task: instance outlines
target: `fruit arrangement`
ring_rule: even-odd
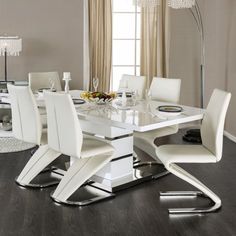
[[[100,92],[91,92],[88,91],[81,93],[80,97],[88,101],[92,102],[96,102],[101,104],[104,103],[112,101],[115,97],[116,99],[116,93],[112,92],[108,93]]]

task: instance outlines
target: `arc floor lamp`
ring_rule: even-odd
[[[174,9],[189,9],[192,15],[197,26],[198,31],[200,36],[201,50],[201,55],[200,76],[200,88],[201,86],[200,97],[201,98],[200,105],[202,109],[204,106],[204,95],[205,87],[204,89],[205,81],[205,42],[204,27],[202,19],[202,16],[198,2],[198,0],[165,0],[168,1],[168,6]],[[152,7],[160,5],[160,0],[134,0],[134,4],[140,7]]]

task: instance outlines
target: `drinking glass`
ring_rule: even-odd
[[[145,97],[147,102],[148,100],[148,102],[151,101],[152,97],[151,90],[150,89],[146,89]]]
[[[95,79],[94,77],[92,82],[93,82],[94,91],[97,92],[97,89],[99,84],[99,80],[96,76]]]
[[[132,102],[134,106],[136,105],[138,97],[138,90],[134,90],[133,92],[132,90]]]
[[[49,80],[50,86],[50,90],[51,92],[54,91],[55,87],[54,89],[55,83],[55,82],[53,78],[50,78]]]

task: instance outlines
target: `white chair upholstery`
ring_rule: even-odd
[[[230,102],[231,94],[217,89],[215,89],[213,93],[205,113],[202,124],[201,129],[202,145],[165,145],[161,146],[156,149],[156,154],[161,161],[165,166],[165,168],[178,177],[189,183],[201,191],[202,192],[165,192],[160,194],[163,196],[194,196],[201,195],[209,197],[214,203],[214,205],[206,209],[202,208],[198,209],[197,208],[171,209],[168,211],[171,213],[205,213],[215,211],[221,207],[221,202],[220,198],[209,189],[202,183],[194,177],[178,166],[174,163],[214,163],[219,162],[222,156],[223,136],[225,118],[229,103]]]
[[[81,185],[109,162],[113,157],[114,150],[113,147],[106,143],[95,139],[83,139],[83,135],[73,102],[70,96],[71,95],[46,92],[45,97],[46,106],[48,122],[48,144],[50,148],[59,153],[73,157],[73,164],[67,171],[51,197],[57,202],[71,204],[75,205],[75,202],[68,201],[68,199]],[[78,203],[80,206],[82,203]]]
[[[181,84],[181,80],[179,79],[156,78],[155,78],[153,78],[150,88],[152,99],[169,103],[173,103],[175,104],[179,103]],[[178,132],[178,125],[174,125],[174,126],[167,127],[155,130],[153,130],[146,132],[135,132],[134,135],[134,146],[138,147],[140,149],[148,154],[148,155],[157,160],[158,164],[160,162],[156,156],[156,146],[154,143],[155,139],[158,138],[176,133]]]
[[[120,81],[119,87],[119,91],[138,91],[138,95],[139,95],[141,99],[144,98],[145,94],[146,84],[146,77],[144,76],[125,75],[123,75]]]
[[[180,95],[181,83],[181,79],[176,79],[162,78],[154,77],[150,86],[150,90],[153,101],[154,100],[162,101],[176,104],[179,103]]]
[[[25,142],[32,143],[37,145],[41,145],[42,128],[39,111],[38,110],[37,105],[31,90],[27,87],[21,86],[15,86],[8,83],[8,89],[10,96],[11,101],[12,117],[12,124],[14,137]]]
[[[21,86],[16,86],[8,84],[8,89],[10,96],[11,101],[12,117],[12,121],[13,131],[14,137],[22,141],[34,144],[40,146],[30,159],[18,177],[16,181],[19,184],[23,186],[38,187],[45,187],[53,185],[59,182],[57,181],[53,181],[43,184],[34,184],[30,183],[44,168],[44,166],[42,167],[40,162],[38,162],[41,158],[45,156],[51,160],[54,160],[58,155],[56,152],[50,151],[47,145],[47,134],[43,132],[39,113],[35,99],[31,90],[29,87]],[[37,169],[35,163],[38,168]]]
[[[51,86],[51,81],[55,82],[54,83],[54,87],[57,91],[61,91],[62,89],[58,72],[32,72],[28,74],[29,85],[33,92],[34,92],[41,88],[50,88]]]

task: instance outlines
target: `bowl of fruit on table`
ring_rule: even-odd
[[[114,99],[116,98],[116,93],[112,92],[108,93],[100,92],[93,92],[85,91],[87,92],[82,92],[81,94],[81,98],[82,98],[89,102],[93,102],[99,104],[106,104],[110,102]]]

